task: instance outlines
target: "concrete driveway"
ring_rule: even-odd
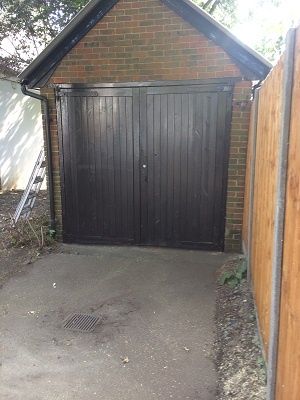
[[[226,259],[225,254],[182,250],[126,247],[65,247],[64,253],[46,256],[37,262],[24,274],[11,278],[0,291],[1,363],[0,400],[83,400],[87,399],[122,400],[175,399],[215,400],[216,378],[212,350],[214,337],[215,271]],[[80,312],[101,317],[100,323],[92,333],[74,332],[63,328],[62,323],[69,314]]]

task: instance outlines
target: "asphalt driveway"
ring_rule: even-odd
[[[1,363],[0,398],[4,400],[103,400],[126,400],[170,399],[215,400],[216,378],[212,349],[214,337],[215,281],[215,270],[227,259],[225,254],[183,250],[127,247],[90,247],[65,247],[63,253],[49,255],[39,260],[25,273],[11,278],[0,290]],[[100,322],[94,331],[89,333],[66,330],[61,326],[66,317],[73,313],[91,314],[100,317]]]

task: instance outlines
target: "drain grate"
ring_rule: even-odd
[[[64,322],[63,324],[63,328],[70,330],[84,332],[89,332],[93,331],[100,320],[100,318],[92,315],[86,314],[73,314],[67,318]]]

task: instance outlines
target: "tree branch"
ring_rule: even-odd
[[[206,10],[214,0],[207,0],[202,6],[202,8]]]
[[[0,50],[4,51],[6,53],[11,57],[13,58],[17,58],[20,62],[27,63],[28,63],[28,60],[26,60],[18,55],[19,54],[13,54],[11,53],[6,49],[1,46],[0,45]]]
[[[15,54],[19,60],[22,60],[23,59],[20,54],[19,51],[12,40],[9,38],[7,38],[7,39],[13,47],[15,52]],[[24,60],[23,60],[24,62],[26,61]]]
[[[215,0],[211,7],[209,11],[210,14],[213,14],[218,5],[220,4],[221,0]]]

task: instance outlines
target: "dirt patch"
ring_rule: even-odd
[[[25,271],[28,266],[37,259],[40,255],[51,251],[54,246],[54,242],[49,247],[49,237],[47,236],[48,214],[48,203],[46,191],[41,191],[38,196],[33,210],[28,223],[20,220],[15,228],[11,226],[11,217],[14,213],[23,192],[21,191],[10,191],[8,192],[0,193],[0,284],[2,284],[11,276]]]
[[[260,344],[257,328],[256,316],[252,296],[247,282],[245,279],[233,289],[227,284],[223,285],[219,283],[217,289],[217,310],[216,314],[217,330],[216,349],[218,377],[218,391],[217,400],[266,400],[266,377],[265,366]],[[242,261],[241,258],[236,258],[226,263],[220,270],[218,274],[218,283],[225,273],[236,270]]]

